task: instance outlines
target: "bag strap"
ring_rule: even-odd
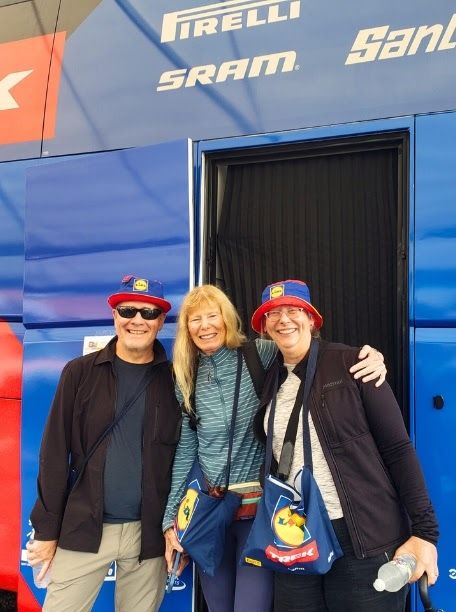
[[[251,340],[243,343],[240,348],[256,393],[259,400],[261,397],[266,376],[266,372],[257,349],[256,341]],[[195,364],[195,370],[193,382],[193,391],[190,398],[190,403],[192,407],[192,412],[190,415],[190,426],[192,430],[196,431],[198,423],[198,419],[196,416],[195,397],[196,381],[198,369],[198,365],[199,357]]]
[[[318,339],[312,338],[308,358],[305,379],[301,382],[290,418],[288,424],[280,457],[278,475],[285,480],[289,475],[293,458],[297,432],[300,411],[302,406],[303,426],[303,445],[305,461],[306,466],[312,471],[313,469],[309,426],[308,421],[309,408],[308,401],[315,374],[319,347]],[[265,474],[270,474],[272,459],[272,452],[273,430],[278,388],[278,383],[279,371],[277,370],[274,382],[273,394],[269,416],[266,446]]]
[[[71,488],[73,488],[81,478],[82,474],[90,459],[100,445],[129,411],[145,390],[153,378],[154,372],[148,371],[144,376],[133,397],[124,404],[123,408],[119,411],[114,419],[110,424],[103,432],[91,448],[87,455],[85,456],[81,466],[77,472],[77,476]]]
[[[290,473],[293,459],[300,413],[303,403],[305,381],[302,380],[297,392],[294,405],[291,413],[285,434],[277,470],[277,476],[284,481],[286,481]],[[306,359],[306,371],[307,373],[308,356]]]
[[[242,344],[241,348],[244,358],[247,367],[258,398],[259,400],[261,397],[266,375],[266,371],[259,355],[256,342],[252,340]]]
[[[237,412],[239,399],[242,368],[242,351],[237,348],[237,369],[235,386],[233,404],[232,414],[229,438],[229,442],[226,471],[226,489],[228,488],[230,481],[230,473],[232,452]]]

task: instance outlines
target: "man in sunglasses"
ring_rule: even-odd
[[[31,514],[31,521],[35,531],[34,540],[27,545],[30,565],[42,564],[41,578],[49,571],[50,581],[43,611],[72,612],[91,610],[112,561],[117,561],[115,609],[122,612],[152,612],[158,609],[164,593],[166,570],[161,522],[170,484],[172,462],[180,431],[181,410],[175,397],[170,365],[161,344],[156,338],[172,305],[164,297],[161,283],[133,276],[124,276],[119,291],[107,298],[113,314],[116,335],[103,350],[71,360],[63,370],[47,422],[41,445],[37,500]]]

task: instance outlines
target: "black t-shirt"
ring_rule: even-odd
[[[121,419],[112,432],[107,451],[104,473],[104,514],[103,521],[109,523],[121,523],[135,521],[141,519],[142,477],[142,458],[143,426],[145,403],[145,389],[125,416]],[[129,363],[116,356],[114,364],[117,382],[116,415],[133,398],[152,364],[139,364]]]

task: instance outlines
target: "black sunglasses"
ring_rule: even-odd
[[[162,313],[161,309],[155,308],[147,308],[149,307],[138,308],[131,306],[117,306],[116,309],[120,316],[123,318],[131,319],[135,317],[138,312],[139,312],[142,318],[146,320],[154,320],[158,318]]]

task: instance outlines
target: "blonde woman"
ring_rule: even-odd
[[[183,551],[173,530],[173,522],[185,488],[187,476],[196,457],[210,486],[216,489],[224,486],[228,441],[233,404],[237,362],[237,350],[245,341],[239,317],[234,306],[222,291],[210,284],[195,288],[185,297],[179,314],[173,359],[178,397],[182,404],[184,416],[180,440],[174,460],[171,489],[163,521],[163,529],[166,541],[166,556],[169,572],[172,567],[174,551]],[[243,364],[231,464],[229,488],[248,498],[250,503],[242,505],[245,517],[233,519],[227,539],[222,562],[213,577],[199,571],[204,595],[210,612],[264,612],[270,610],[272,602],[272,576],[270,572],[254,567],[239,567],[239,557],[252,524],[257,502],[261,495],[259,472],[264,459],[263,449],[253,436],[252,421],[259,402],[245,360]],[[378,378],[378,383],[382,384],[386,372],[382,356],[369,346],[364,346],[359,357],[366,357],[352,369],[356,377]],[[256,339],[256,348],[265,370],[273,363],[277,349],[272,341]]]

